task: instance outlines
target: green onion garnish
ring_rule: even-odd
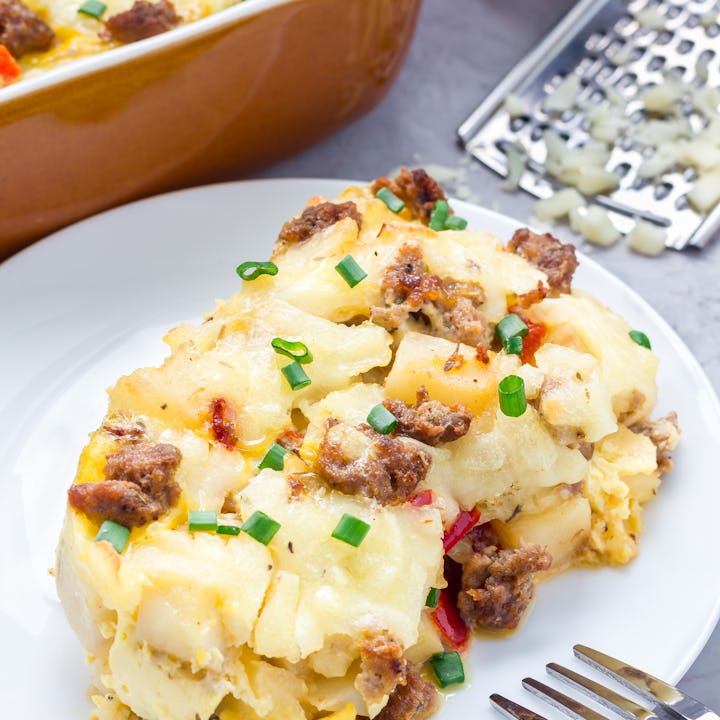
[[[458,652],[444,652],[433,655],[429,661],[440,686],[443,688],[450,685],[464,682],[465,678],[464,670],[461,658]]]
[[[102,524],[96,536],[95,541],[107,541],[113,546],[118,553],[122,553],[126,547],[130,533],[130,529],[111,520],[105,520]]]
[[[372,408],[367,417],[368,424],[381,434],[390,434],[398,424],[398,419],[388,410],[381,403]]]
[[[439,594],[440,596],[440,589],[433,587],[431,587],[426,598],[425,606],[431,608],[436,608],[438,604]]]
[[[523,348],[523,340],[521,336],[513,336],[507,340],[507,341],[504,345],[505,350],[507,354],[514,354],[518,355],[522,354]]]
[[[287,449],[277,443],[273,443],[257,467],[260,469],[268,468],[279,471],[283,469],[284,465],[284,458],[287,453]]]
[[[521,377],[514,375],[509,375],[502,379],[498,386],[500,409],[506,415],[512,417],[519,417],[525,412],[527,405],[525,393],[524,381]]]
[[[651,344],[649,339],[646,334],[640,331],[636,330],[631,330],[629,333],[630,338],[639,345],[651,350]]]
[[[305,372],[301,365],[296,360],[280,369],[293,390],[301,389],[311,384],[311,380]]]
[[[233,536],[237,536],[241,531],[240,527],[232,525],[218,525],[216,530],[217,534]]]
[[[350,254],[348,254],[335,266],[335,270],[339,273],[351,288],[355,287],[360,282],[367,277],[367,273],[362,269]]]
[[[262,544],[267,545],[279,530],[280,524],[261,511],[255,511],[242,526],[241,530],[249,535]]]
[[[213,510],[188,510],[188,528],[190,532],[201,531],[206,531],[217,532],[218,524],[217,512]]]
[[[345,512],[332,533],[332,537],[355,547],[358,547],[362,542],[370,529],[370,525],[362,520],[346,513]]]
[[[456,215],[449,215],[444,224],[444,229],[449,230],[463,230],[468,226],[468,221],[465,219]]]
[[[430,217],[428,225],[432,230],[439,231],[444,230],[446,222],[449,216],[449,204],[444,200],[437,200]]]
[[[376,193],[375,197],[381,200],[387,206],[389,210],[396,214],[400,212],[404,209],[405,205],[404,201],[397,196],[387,187],[383,187]]]
[[[107,5],[99,0],[86,0],[83,4],[79,6],[77,12],[99,19],[107,9]]]
[[[278,273],[278,266],[271,262],[263,262],[249,261],[241,264],[235,269],[240,278],[247,281],[255,279],[262,275],[268,275],[273,276]]]
[[[290,341],[277,337],[271,341],[272,348],[278,353],[286,356],[300,363],[308,363],[312,361],[313,357],[310,351],[306,345],[299,341]]]
[[[512,313],[507,315],[498,322],[495,331],[498,338],[500,339],[507,354],[521,354],[523,349],[522,342],[522,338],[528,335],[529,328],[517,314]]]
[[[508,339],[516,336],[525,337],[529,333],[529,328],[517,314],[511,313],[501,319],[496,326],[496,334],[501,341],[505,344]]]

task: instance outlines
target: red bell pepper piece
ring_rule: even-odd
[[[546,327],[542,324],[532,322],[525,318],[523,319],[529,330],[528,334],[523,339],[523,347],[520,359],[522,363],[529,363],[534,359],[534,355],[541,345],[546,333]]]
[[[4,45],[0,44],[0,80],[2,80],[2,84],[8,83],[17,78],[21,72],[19,66],[9,51]]]
[[[433,495],[432,490],[428,489],[415,494],[409,498],[410,505],[411,504],[416,507],[426,506],[433,503]]]
[[[449,529],[444,533],[443,542],[443,547],[445,554],[455,546],[458,542],[464,538],[477,523],[480,517],[480,511],[475,507],[469,511],[462,511]]]
[[[432,614],[432,618],[447,645],[456,650],[460,651],[464,650],[467,644],[469,635],[469,629],[463,620],[448,588],[444,588],[439,591],[438,604]]]

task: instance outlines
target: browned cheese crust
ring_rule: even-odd
[[[55,34],[48,24],[33,11],[19,0],[0,0],[0,45],[4,45],[13,57],[17,59],[28,53],[47,51],[55,40]]]
[[[330,418],[325,424],[325,433],[319,447],[318,465],[322,475],[330,486],[346,494],[357,494],[372,498],[383,504],[398,504],[404,502],[425,477],[431,464],[431,457],[428,452],[409,440],[382,435],[364,423],[357,428],[368,440],[358,447],[356,430]]]
[[[109,17],[105,24],[107,38],[122,43],[131,43],[157,35],[167,31],[179,24],[181,18],[177,15],[173,3],[168,0],[159,0],[155,2],[149,2],[145,0],[135,0],[133,6],[128,10]]]
[[[362,222],[362,217],[354,202],[350,201],[343,203],[323,202],[306,208],[299,216],[285,223],[278,237],[276,247],[278,248],[304,242],[315,234],[345,218],[351,218],[360,229]]]
[[[384,295],[384,307],[371,307],[371,320],[390,330],[398,329],[411,315],[421,317],[427,324],[426,331],[433,335],[473,346],[488,345],[492,337],[491,325],[480,308],[485,299],[485,291],[479,283],[443,279],[429,272],[419,246],[405,244],[400,250],[394,262],[387,268],[381,285]]]
[[[108,457],[104,470],[107,480],[97,483],[84,483],[71,486],[68,495],[70,505],[83,513],[96,523],[111,520],[127,527],[139,527],[157,519],[180,500],[181,488],[173,479],[181,459],[181,453],[175,446],[168,444],[131,444],[123,447]]]
[[[550,291],[550,295],[554,296],[571,291],[572,278],[578,265],[574,246],[570,244],[565,244],[547,232],[541,235],[531,232],[527,227],[516,231],[507,246],[508,250],[518,254],[547,275]]]
[[[399,420],[394,433],[412,438],[431,446],[453,441],[463,436],[468,432],[473,415],[463,406],[458,404],[449,407],[438,401],[429,399],[429,395],[425,387],[421,386],[417,391],[415,405],[409,405],[401,400],[389,399],[383,401],[383,405]]]

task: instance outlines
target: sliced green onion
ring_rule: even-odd
[[[206,531],[217,532],[218,524],[217,512],[213,510],[201,511],[203,510],[189,510],[188,515],[188,528],[190,532],[201,531]]]
[[[283,469],[284,465],[284,458],[287,453],[287,449],[277,443],[273,443],[257,467],[260,469],[268,468],[279,471]]]
[[[87,0],[83,4],[79,6],[77,12],[99,19],[107,9],[107,5],[99,0]]]
[[[375,195],[376,198],[381,200],[387,206],[389,210],[396,214],[400,212],[404,209],[405,205],[404,201],[397,196],[387,187],[382,187]]]
[[[311,384],[311,380],[305,372],[301,365],[296,360],[280,369],[293,390],[301,389]]]
[[[335,266],[335,270],[339,273],[351,288],[355,287],[360,282],[367,277],[367,273],[361,268],[352,256],[353,255],[348,254]]]
[[[496,326],[495,331],[497,336],[504,345],[508,339],[516,336],[523,337],[528,336],[529,328],[517,314],[511,313],[501,319]]]
[[[458,652],[444,652],[433,655],[429,661],[440,686],[443,688],[450,685],[464,682],[465,678],[464,670],[462,660]]]
[[[465,219],[456,215],[449,215],[444,225],[444,229],[449,230],[463,230],[468,226],[468,221]]]
[[[440,592],[439,588],[431,587],[426,598],[425,605],[426,607],[433,608],[437,608]]]
[[[233,536],[239,535],[241,531],[240,527],[232,525],[218,525],[216,530],[217,534]]]
[[[105,520],[102,524],[96,536],[95,541],[107,541],[113,546],[118,553],[122,553],[126,547],[130,533],[130,529],[111,520]]]
[[[498,386],[500,409],[506,415],[512,417],[519,417],[525,412],[527,405],[524,382],[521,377],[514,375],[509,375],[502,379]]]
[[[311,352],[305,344],[299,341],[290,341],[277,337],[271,341],[272,348],[278,353],[286,356],[303,364],[311,362],[313,359]]]
[[[367,417],[368,424],[381,434],[390,434],[398,424],[398,418],[395,416],[386,408],[381,403],[372,408]]]
[[[262,544],[267,545],[279,530],[280,524],[261,511],[255,511],[242,526],[241,530],[249,535]]]
[[[332,537],[348,544],[352,546],[357,547],[361,544],[370,529],[370,525],[362,520],[345,512],[332,533]]]
[[[437,200],[430,217],[428,225],[432,230],[439,231],[444,230],[446,222],[449,216],[449,204],[444,200]]]
[[[640,331],[636,330],[631,330],[629,333],[630,338],[639,345],[651,350],[651,344],[649,339],[646,334]]]
[[[248,261],[239,265],[235,270],[242,280],[250,281],[255,279],[262,275],[268,275],[273,276],[278,273],[278,266],[271,262],[264,262]]]
[[[504,345],[505,350],[507,354],[514,354],[518,355],[522,354],[523,346],[523,340],[521,336],[513,336],[507,340],[507,341]]]

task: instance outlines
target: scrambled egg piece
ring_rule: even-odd
[[[434,591],[451,592],[443,567],[449,562],[461,569],[462,585],[454,587],[461,627],[514,627],[532,591],[532,574],[581,564],[626,563],[636,555],[643,505],[654,495],[679,433],[673,418],[654,422],[656,356],[630,338],[627,324],[592,297],[569,289],[575,254],[552,238],[528,235],[529,240],[565,253],[568,276],[557,278],[551,265],[516,244],[514,253],[491,235],[462,229],[431,230],[423,204],[410,192],[396,214],[367,187],[351,187],[334,202],[314,197],[303,214],[284,226],[272,257],[277,273],[258,276],[213,310],[199,326],[181,325],[166,335],[171,352],[161,367],[137,369],[110,389],[108,413],[80,458],[58,550],[58,590],[68,617],[86,650],[93,672],[93,716],[99,720],[212,720],[394,718],[401,703],[408,718],[426,718],[438,704],[424,664],[436,654],[465,646],[425,602]],[[489,558],[497,564],[524,559],[512,579],[517,605],[507,618],[485,620],[484,586],[476,568]],[[526,408],[509,414],[498,393],[498,383],[512,374],[524,380]],[[522,344],[513,350],[497,333],[497,324],[512,313],[523,322]],[[350,254],[367,276],[352,286],[335,269]],[[343,517],[366,533],[359,538],[337,537]],[[380,407],[398,423],[389,429],[369,420]],[[128,539],[97,539],[110,520]],[[300,370],[300,383],[294,388],[287,374],[289,364]],[[210,525],[196,526],[190,516],[200,510]],[[259,519],[267,536],[250,531],[249,521]]]

